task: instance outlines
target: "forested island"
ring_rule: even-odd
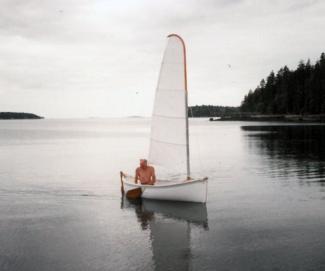
[[[4,120],[11,119],[43,119],[43,117],[30,113],[14,112],[0,112],[0,119]]]
[[[262,79],[260,83],[254,90],[250,90],[243,100],[239,108],[238,112],[223,115],[220,120],[233,120],[284,121],[306,121],[325,122],[325,53],[322,53],[319,59],[315,64],[311,64],[310,60],[305,61],[300,61],[296,69],[291,70],[286,66],[283,67],[275,74],[272,70],[266,79]]]
[[[248,112],[258,114],[265,114],[269,115],[274,114],[299,115],[310,114],[325,114],[325,55],[323,52],[314,65],[311,64],[309,59],[305,64],[304,61],[300,61],[298,66],[295,70],[291,70],[286,66],[280,69],[276,74],[272,71],[266,79],[262,79],[259,85],[253,92],[251,89],[245,97],[240,107],[240,112]]]
[[[241,111],[239,111],[239,107],[225,106],[204,105],[203,105],[197,105],[193,106],[189,106],[188,111],[188,116],[191,117],[220,117],[226,115],[230,115],[237,114]]]

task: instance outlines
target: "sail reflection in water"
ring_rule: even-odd
[[[144,199],[136,201],[131,201],[122,197],[121,204],[121,209],[127,209],[134,210],[137,218],[142,230],[149,230],[152,248],[155,270],[175,270],[175,266],[179,270],[189,270],[191,265],[191,226],[198,227],[208,231],[208,219],[206,205],[198,203],[172,202],[167,202],[148,200]]]

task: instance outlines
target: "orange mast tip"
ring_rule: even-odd
[[[184,41],[180,35],[173,33],[172,33],[168,35],[167,38],[172,37],[174,37],[172,36],[179,38],[183,43]]]
[[[172,33],[167,36],[167,38],[174,37],[178,38],[181,42],[183,47],[184,65],[184,72],[185,86],[185,90],[187,93],[187,67],[186,52],[186,48],[185,43],[181,36],[177,35],[179,34]]]

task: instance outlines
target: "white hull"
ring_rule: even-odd
[[[207,178],[193,180],[174,182],[167,182],[159,181],[154,185],[144,185],[132,183],[132,180],[129,181],[123,176],[122,181],[125,193],[132,189],[141,188],[142,192],[141,198],[160,200],[179,201],[205,203],[207,199]]]

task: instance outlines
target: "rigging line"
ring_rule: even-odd
[[[159,140],[155,139],[151,137],[150,139],[153,141],[160,143],[173,145],[186,146],[186,144],[179,143],[175,143]]]

